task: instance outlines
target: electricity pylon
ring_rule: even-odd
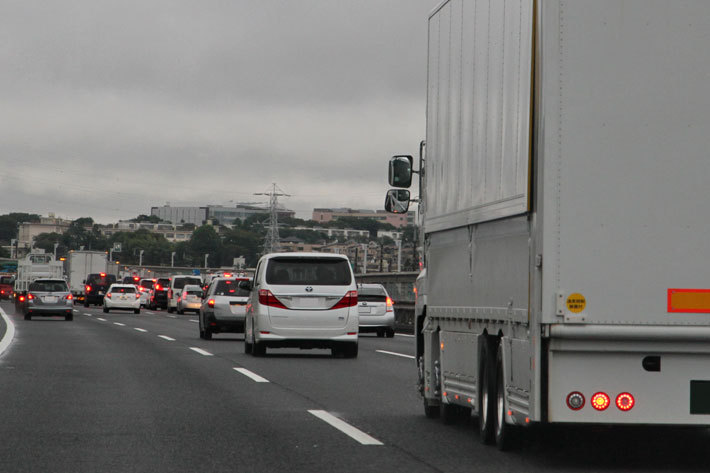
[[[278,229],[278,197],[289,197],[290,195],[285,193],[274,183],[272,183],[272,187],[270,192],[260,193],[256,193],[253,195],[265,195],[270,197],[269,206],[269,218],[266,225],[267,231],[264,243],[264,254],[278,252],[280,249],[280,241]]]

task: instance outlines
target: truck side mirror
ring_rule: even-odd
[[[400,189],[392,189],[387,192],[385,203],[385,211],[392,213],[405,213],[408,211],[410,200],[410,193],[408,190]]]
[[[413,157],[408,155],[402,155],[398,156],[394,156],[390,159],[389,166],[388,181],[391,186],[402,188],[407,188],[411,186],[413,170]]]

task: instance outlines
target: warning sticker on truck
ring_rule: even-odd
[[[576,314],[580,313],[585,310],[586,305],[586,301],[585,297],[581,294],[577,293],[572,293],[574,294],[569,295],[566,302],[567,309],[571,312]]]
[[[668,290],[668,313],[710,313],[710,289],[684,289],[672,288]]]

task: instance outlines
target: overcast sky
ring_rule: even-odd
[[[97,222],[108,223],[149,212],[151,206],[224,204],[264,201],[252,193],[267,191],[273,182],[292,196],[281,201],[301,218],[310,218],[313,207],[381,208],[387,187],[385,166],[391,154],[416,154],[425,129],[426,45],[427,17],[439,0],[67,0],[60,2],[4,0],[0,11],[0,214],[19,211],[70,217],[92,216]]]

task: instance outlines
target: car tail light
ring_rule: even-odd
[[[566,401],[568,407],[573,410],[579,410],[583,407],[585,403],[585,399],[583,394],[579,392],[575,391],[568,394]]]
[[[168,298],[171,298],[171,300],[173,296],[173,292],[171,288],[169,291],[168,289]]]
[[[215,304],[215,300],[213,299],[209,299],[208,302],[208,307],[213,308],[214,308]]]
[[[162,290],[162,288],[160,284],[156,284],[155,287],[156,290]]]
[[[25,296],[21,295],[19,297],[19,301],[22,302],[26,301],[25,300]]]
[[[392,312],[394,311],[393,307],[394,303],[392,299],[388,296],[386,299],[386,311],[388,312]]]
[[[6,292],[4,290],[0,290],[0,294],[4,294]]]
[[[142,296],[141,295],[140,293],[136,293],[135,296],[136,299],[138,299]]]
[[[68,300],[73,300],[73,296],[72,294],[68,294],[65,299]]]
[[[627,392],[619,394],[616,398],[616,405],[620,410],[624,411],[628,411],[634,407],[635,401],[634,396]]]
[[[133,277],[133,280],[137,282],[141,280],[140,279],[139,277]]]
[[[230,273],[224,273],[223,277],[228,278],[232,277],[232,274]]]
[[[278,308],[287,309],[287,307],[273,295],[271,291],[267,289],[259,289],[259,303],[263,305]]]
[[[357,305],[357,291],[348,291],[335,305],[330,308],[331,310],[350,307]]]
[[[100,273],[101,278],[102,277],[105,277],[106,275],[106,273]]]
[[[602,392],[597,392],[592,396],[591,400],[591,404],[593,408],[599,411],[602,411],[608,408],[610,404],[610,397],[606,393]]]
[[[30,293],[27,295],[27,299],[30,300],[34,300],[35,298],[35,296],[31,293]]]
[[[107,298],[111,299],[112,295],[111,293],[107,293],[106,296]]]
[[[85,288],[86,292],[90,292],[92,288],[91,287],[90,285],[86,285]]]
[[[141,292],[145,292],[146,289],[142,286],[139,286],[138,289]]]

